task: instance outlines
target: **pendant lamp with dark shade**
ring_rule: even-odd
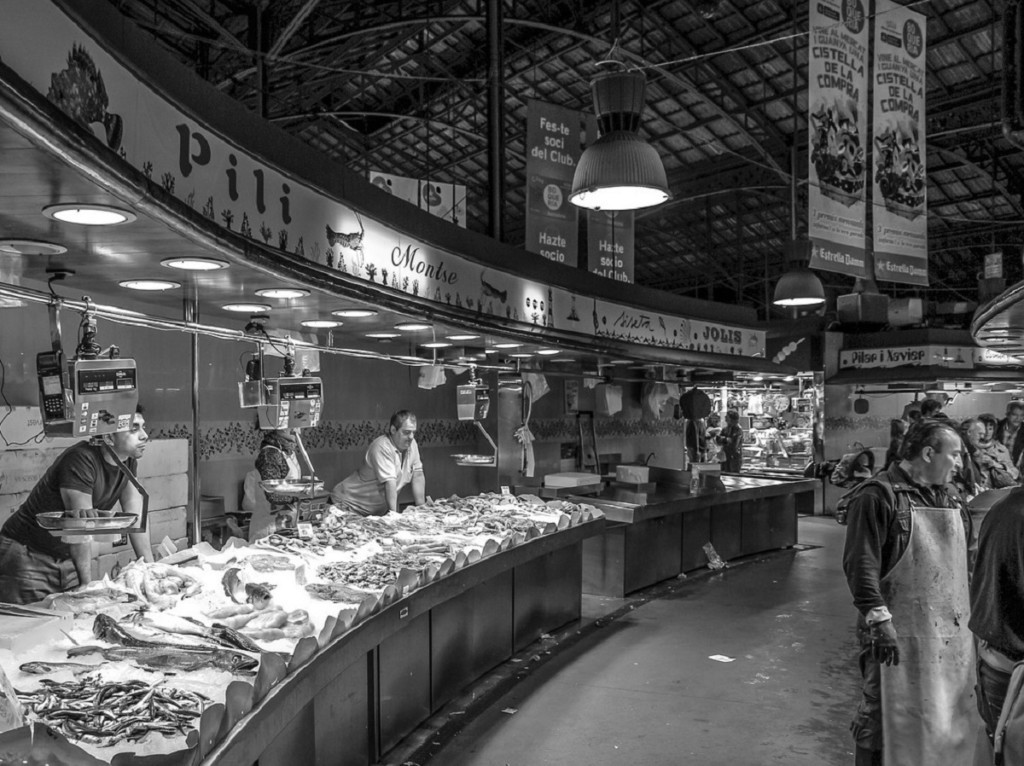
[[[580,207],[596,210],[631,210],[655,206],[671,198],[664,166],[656,150],[637,134],[644,105],[646,78],[642,71],[604,71],[595,77],[591,85],[595,111],[597,115],[601,136],[584,151],[575,170],[569,201]]]
[[[811,245],[810,241],[794,239],[785,244],[785,259],[789,267],[776,284],[773,299],[775,305],[787,307],[803,307],[820,305],[825,302],[824,288],[818,276],[808,268]]]

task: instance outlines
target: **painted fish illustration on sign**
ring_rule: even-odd
[[[480,280],[482,287],[481,292],[483,296],[497,300],[504,305],[507,301],[508,295],[508,290],[499,290],[484,279],[484,272],[482,271]]]

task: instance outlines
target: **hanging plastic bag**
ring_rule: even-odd
[[[605,384],[601,384],[595,388],[595,410],[597,414],[608,416],[616,414],[622,410],[622,387],[617,385]]]

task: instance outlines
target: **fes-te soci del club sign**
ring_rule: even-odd
[[[511,322],[656,347],[753,357],[765,355],[764,331],[643,310],[633,306],[594,298],[486,266],[422,242],[365,215],[252,156],[185,113],[138,78],[50,1],[6,0],[5,24],[0,27],[0,56],[3,62],[127,161],[187,205],[223,227],[278,250],[397,291],[463,310],[467,315],[484,314]]]

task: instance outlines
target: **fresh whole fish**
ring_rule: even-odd
[[[95,588],[81,591],[71,591],[53,594],[44,599],[44,606],[59,612],[70,612],[74,614],[93,613],[101,611],[117,604],[132,602],[137,599],[136,595],[114,588]]]
[[[168,633],[183,635],[195,636],[227,647],[259,652],[259,647],[250,639],[227,626],[219,626],[209,627],[196,620],[186,617],[181,617],[159,612],[139,612],[134,614],[129,618],[131,622],[153,628]]]
[[[93,645],[69,648],[68,657],[74,657],[98,653],[110,662],[128,661],[153,670],[169,670],[192,671],[205,668],[224,670],[235,673],[249,672],[255,670],[258,665],[259,660],[239,651],[218,648],[204,649],[191,649],[167,646],[163,647],[127,646],[103,647]]]
[[[67,670],[77,674],[96,671],[100,666],[97,665],[69,662],[56,662],[32,661],[20,665],[19,668],[22,672],[34,675],[47,675],[65,670]]]
[[[251,604],[257,611],[268,607],[272,599],[272,595],[268,586],[262,583],[248,583],[243,580],[240,569],[235,566],[226,571],[222,579],[222,583],[226,595],[238,604],[246,603]]]

